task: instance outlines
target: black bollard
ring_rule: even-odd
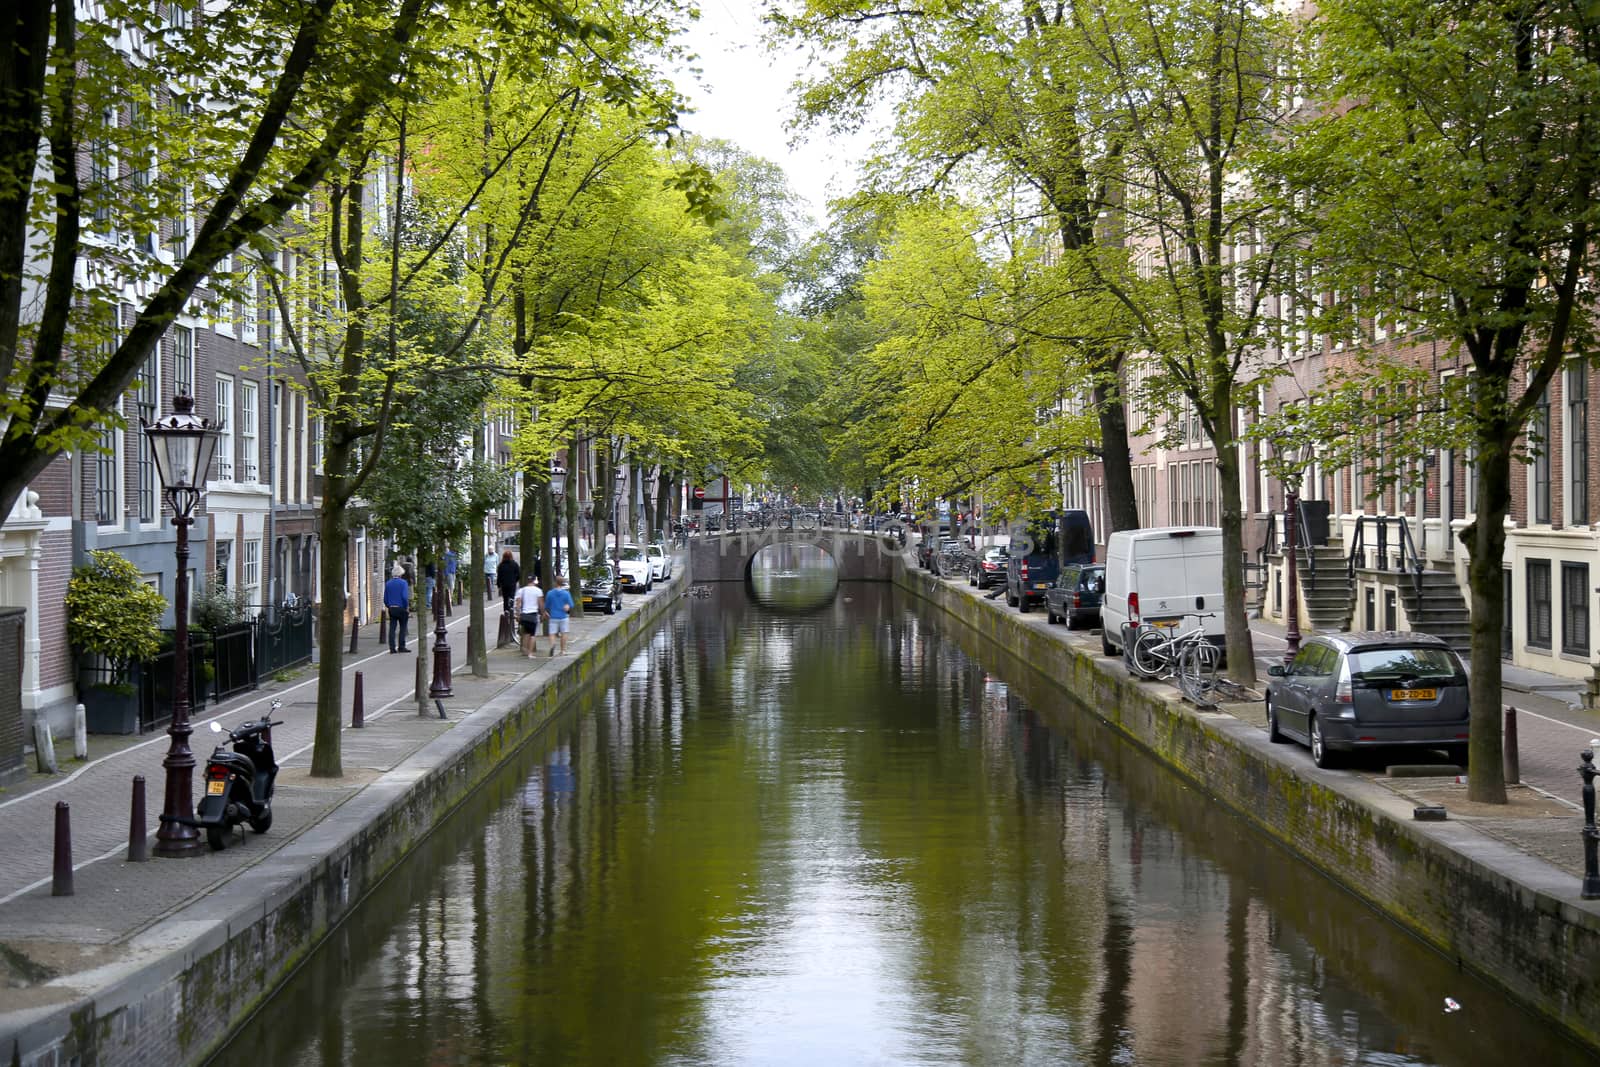
[[[129,834],[128,862],[145,862],[148,858],[147,822],[146,811],[146,787],[145,778],[141,775],[136,775],[133,779]]]
[[[1512,705],[1506,709],[1504,719],[1503,742],[1503,762],[1504,780],[1506,784],[1520,784],[1520,761],[1517,722],[1517,709]]]
[[[356,653],[359,633],[359,616],[352,615],[352,626],[348,651],[351,655]]]
[[[469,664],[473,661],[475,649],[474,633],[474,629],[469,623],[469,627],[466,637],[466,658]]]
[[[61,801],[55,805],[55,825],[52,888],[52,896],[70,896],[74,894],[70,821],[70,809],[67,802]]]
[[[354,674],[352,718],[351,725],[354,729],[364,728],[363,677],[363,672],[357,670]]]
[[[503,648],[517,643],[515,623],[510,612],[505,610],[501,615],[497,640],[497,648]]]
[[[1591,740],[1590,745],[1580,755],[1581,762],[1578,771],[1583,780],[1582,794],[1585,822],[1582,832],[1585,863],[1585,874],[1582,885],[1581,893],[1582,899],[1600,899],[1600,833],[1595,824],[1595,792],[1594,779],[1600,772],[1594,765],[1594,748],[1600,745],[1600,740]]]

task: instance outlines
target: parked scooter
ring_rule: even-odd
[[[281,707],[281,702],[274,699],[268,716],[256,721],[248,721],[228,732],[226,741],[219,743],[207,763],[204,776],[205,790],[198,806],[195,823],[205,831],[212,850],[224,850],[228,833],[241,822],[247,821],[256,833],[266,833],[272,824],[271,802],[277,770],[269,728],[282,722],[270,719]],[[214,720],[209,725],[213,732],[223,734],[222,726]],[[225,746],[232,743],[232,752]]]

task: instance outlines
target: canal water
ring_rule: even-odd
[[[1106,1065],[1565,1064],[1583,1061],[1577,1049],[1228,816],[1097,723],[1049,680],[890,586],[834,582],[805,555],[759,560],[750,586],[723,586],[685,605],[447,822],[359,908],[218,1058],[280,1064],[1083,1064]]]

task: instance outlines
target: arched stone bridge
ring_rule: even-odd
[[[717,533],[690,538],[688,545],[690,578],[694,582],[742,582],[748,579],[751,561],[760,550],[771,545],[810,544],[827,553],[834,561],[840,581],[891,581],[897,561],[914,552],[914,547],[902,548],[897,536],[836,529],[781,529],[770,527],[763,529]]]

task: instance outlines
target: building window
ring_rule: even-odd
[[[259,539],[247,539],[242,544],[242,553],[240,563],[240,587],[253,597],[259,585],[260,557],[261,543]]]
[[[311,469],[313,474],[320,475],[324,473],[323,466],[324,423],[322,416],[318,415],[311,419],[310,443]]]
[[[216,381],[216,399],[215,408],[218,422],[217,465],[217,478],[222,481],[232,481],[234,476],[233,394],[233,381],[231,377],[218,375]]]
[[[1562,584],[1562,615],[1563,619],[1562,652],[1587,658],[1590,652],[1589,629],[1589,584],[1587,564],[1563,562],[1561,566]]]
[[[194,334],[191,328],[180,326],[174,326],[172,335],[173,345],[174,387],[175,393],[194,397]]]
[[[238,314],[240,326],[239,338],[242,342],[253,345],[258,342],[258,322],[260,311],[256,273],[252,270],[247,272],[240,284],[240,291],[241,300]]]
[[[153,456],[147,444],[137,450],[138,500],[139,521],[144,524],[155,524],[159,518],[159,489]],[[137,415],[145,423],[153,423],[159,414],[159,358],[157,352],[152,352],[140,373],[135,392]]]
[[[121,431],[113,424],[109,423],[101,429],[95,463],[96,478],[95,517],[97,525],[110,526],[120,523],[118,472]]]
[[[1552,646],[1552,632],[1551,569],[1549,560],[1529,560],[1526,565],[1527,587],[1527,616],[1528,628],[1527,643],[1530,647],[1548,649]]]
[[[1570,474],[1570,487],[1568,495],[1569,524],[1581,525],[1589,523],[1588,449],[1587,428],[1587,364],[1582,359],[1569,365],[1566,372],[1566,419],[1568,438],[1568,454],[1567,467]]]
[[[257,448],[257,383],[249,381],[240,381],[238,392],[238,428],[240,443],[240,479],[247,482],[258,481],[258,470],[259,454]]]
[[[116,167],[114,150],[110,140],[110,132],[117,127],[116,111],[107,108],[101,113],[105,132],[93,138],[89,145],[89,194],[92,199],[92,216],[95,232],[109,236],[112,231],[112,208],[116,195],[114,184]]]
[[[1550,452],[1552,444],[1550,437],[1551,426],[1549,393],[1547,388],[1541,395],[1535,410],[1532,429],[1534,453],[1531,476],[1532,499],[1531,506],[1533,523],[1549,525],[1551,521],[1551,471]]]

